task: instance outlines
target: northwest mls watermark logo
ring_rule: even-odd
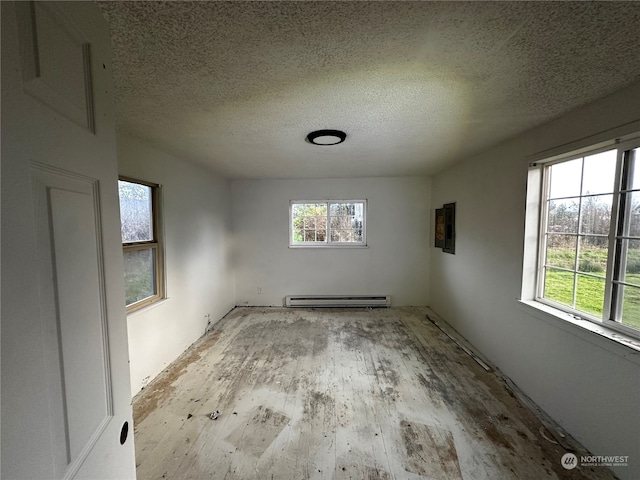
[[[571,453],[567,453],[562,456],[561,461],[562,467],[568,470],[570,470],[576,468],[578,464],[577,456],[575,454]]]
[[[586,455],[578,457],[572,453],[565,453],[560,459],[562,467],[568,470],[574,469],[578,466],[585,467],[619,467],[628,466],[628,462],[629,456],[611,455],[607,456],[599,455]]]

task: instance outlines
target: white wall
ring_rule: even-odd
[[[201,167],[156,150],[141,141],[124,134],[118,134],[119,174],[162,185],[165,251],[166,291],[168,299],[127,316],[128,328],[132,393],[136,393],[204,333],[207,326],[206,313],[214,323],[221,318],[235,305],[234,280],[230,257],[230,194],[228,182]]]
[[[528,156],[572,142],[620,127],[624,130],[640,129],[640,83],[527,133],[434,176],[432,180],[432,205],[437,206],[447,202],[456,202],[456,255],[449,255],[434,249],[431,258],[431,307],[491,360],[547,412],[596,455],[630,455],[630,466],[614,469],[619,478],[640,479],[640,457],[637,452],[640,441],[640,362],[638,353],[573,326],[535,312],[518,303],[522,278],[526,188]]]
[[[359,178],[352,179],[274,180],[240,180],[231,182],[234,237],[234,263],[236,270],[236,299],[238,305],[282,305],[283,297],[292,294],[391,294],[393,305],[426,305],[429,293],[428,270],[430,250],[429,245],[430,220],[429,216],[430,180],[426,178]],[[368,199],[367,230],[367,248],[314,249],[288,248],[288,230],[289,201],[306,199]],[[257,287],[262,287],[263,294],[257,294]]]

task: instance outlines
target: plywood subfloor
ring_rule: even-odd
[[[483,369],[427,319],[423,308],[361,309],[332,309],[236,308],[134,399],[134,418],[138,479],[422,479],[441,480],[614,478],[605,468],[564,470],[559,462],[566,450],[544,439],[542,423],[522,404],[496,375]],[[216,421],[208,417],[215,409],[221,413]]]

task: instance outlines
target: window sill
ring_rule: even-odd
[[[634,362],[640,365],[640,340],[602,325],[587,320],[577,319],[565,313],[550,306],[531,300],[517,300],[520,309],[533,316],[579,337],[594,344]]]
[[[153,302],[138,309],[131,311],[126,314],[127,318],[133,317],[143,313],[147,312],[168,302],[171,299],[168,297],[160,299]]]
[[[367,245],[289,245],[289,248],[294,249],[338,249],[342,248],[351,249],[365,249],[370,247]]]

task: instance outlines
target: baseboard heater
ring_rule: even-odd
[[[363,295],[293,295],[285,297],[285,306],[288,307],[390,307],[390,296],[378,295],[371,296]]]

